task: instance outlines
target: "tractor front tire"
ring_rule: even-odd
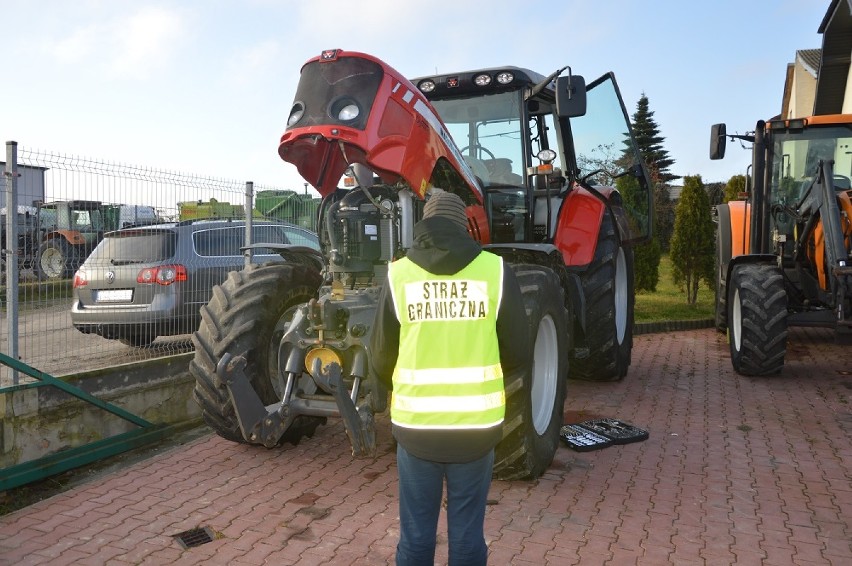
[[[228,440],[245,443],[226,385],[219,378],[216,372],[217,365],[227,352],[234,357],[243,356],[247,363],[243,371],[265,406],[280,401],[276,392],[278,344],[297,307],[315,297],[322,280],[319,271],[306,265],[274,264],[252,265],[243,270],[230,272],[225,282],[214,288],[213,297],[201,310],[202,319],[198,329],[192,336],[196,354],[190,364],[190,372],[196,380],[193,396],[201,408],[203,419],[216,433]],[[280,440],[296,444],[304,436],[312,436],[317,426],[325,423],[325,418],[298,416]]]
[[[506,394],[506,413],[503,428],[503,438],[496,448],[494,472],[496,477],[503,480],[534,479],[541,475],[551,463],[559,443],[559,432],[563,422],[568,366],[568,333],[571,329],[569,312],[565,309],[564,296],[558,276],[552,270],[534,265],[515,265],[514,270],[521,288],[529,323],[529,331],[532,338],[533,366],[503,377]]]
[[[55,280],[67,278],[74,274],[72,269],[74,251],[71,245],[64,240],[59,238],[54,238],[41,244],[36,262],[39,276],[43,280]]]
[[[633,250],[621,244],[612,213],[606,210],[602,220],[593,262],[580,276],[586,303],[584,350],[580,352],[575,350],[571,368],[573,378],[590,381],[618,381],[625,377],[631,362],[633,338],[635,291]]]
[[[727,319],[732,366],[737,373],[749,376],[761,376],[781,373],[784,363],[788,335],[787,324],[787,297],[780,268],[770,264],[741,264],[733,268],[728,289],[728,308]]]

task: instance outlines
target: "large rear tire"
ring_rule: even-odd
[[[766,264],[743,264],[733,267],[728,293],[728,312],[727,317],[732,365],[735,371],[743,375],[760,376],[780,373],[784,364],[787,341],[787,299],[781,271],[777,266]]]
[[[529,331],[533,341],[533,366],[513,375],[504,375],[504,383],[507,397],[506,415],[504,423],[503,438],[496,448],[494,474],[502,480],[533,479],[541,475],[551,463],[559,443],[559,430],[564,423],[563,419],[568,367],[568,333],[571,327],[569,314],[565,308],[564,293],[558,277],[552,270],[534,265],[518,265],[513,267],[520,285],[529,323]]]
[[[192,339],[196,353],[190,364],[190,372],[196,380],[193,396],[201,408],[203,420],[218,434],[231,441],[244,442],[230,397],[225,385],[216,374],[217,363],[226,353],[246,358],[245,374],[265,406],[281,400],[276,392],[278,344],[297,307],[315,297],[322,275],[316,270],[305,265],[275,264],[252,265],[241,271],[231,271],[225,282],[214,288],[213,296],[209,303],[201,309],[202,320]],[[317,426],[325,422],[325,418],[300,416],[296,418],[281,440],[296,444],[304,436],[312,436]]]
[[[585,348],[575,352],[571,367],[573,378],[591,381],[617,381],[625,376],[631,363],[633,336],[635,294],[633,249],[622,246],[611,211],[606,211],[603,217],[593,262],[586,271],[580,274],[586,305],[586,315]]]

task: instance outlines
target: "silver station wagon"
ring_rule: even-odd
[[[124,229],[108,233],[76,272],[73,283],[72,325],[81,332],[118,340],[130,346],[148,346],[156,337],[190,333],[199,326],[201,306],[209,302],[214,286],[224,281],[229,271],[242,269],[245,261],[242,249],[246,241],[246,224],[244,220],[193,220]],[[319,249],[318,238],[314,232],[292,224],[252,220],[253,263],[285,261],[274,249],[253,246],[262,243]]]

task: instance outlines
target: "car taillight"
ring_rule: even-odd
[[[166,265],[155,267],[147,268],[140,271],[137,276],[137,283],[144,284],[150,284],[169,285],[176,282],[187,281],[187,273],[186,268],[182,265]]]
[[[73,288],[78,288],[86,286],[88,283],[85,273],[81,271],[76,271],[73,282]]]

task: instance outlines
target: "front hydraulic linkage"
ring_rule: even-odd
[[[269,448],[275,447],[280,439],[300,414],[310,414],[310,411],[302,411],[291,407],[287,399],[269,406],[265,406],[245,374],[246,361],[243,356],[234,357],[226,352],[217,365],[216,375],[227,387],[243,437],[248,442],[261,444]],[[344,423],[347,435],[351,443],[354,457],[374,456],[376,449],[375,425],[372,413],[367,407],[357,408],[354,402],[349,396],[342,380],[341,367],[336,363],[330,363],[322,366],[320,360],[315,360],[312,369],[315,379],[324,382],[332,393]]]

